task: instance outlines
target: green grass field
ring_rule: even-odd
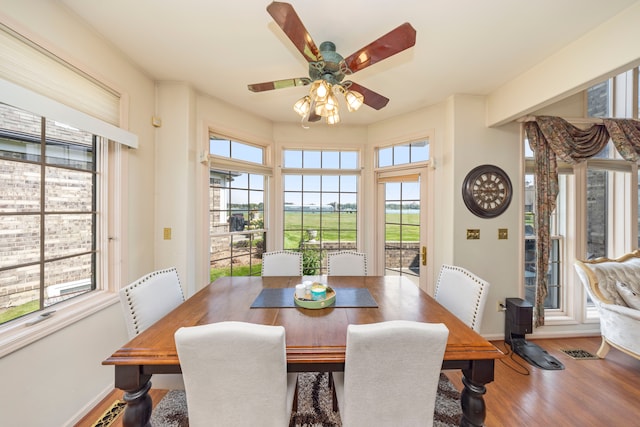
[[[39,301],[31,301],[31,302],[23,304],[19,306],[9,308],[0,314],[0,324],[4,323],[11,320],[15,319],[26,314],[28,314],[38,310],[39,308]]]
[[[318,230],[322,227],[322,236],[315,237],[317,240],[336,241],[356,241],[357,215],[354,213],[317,213],[285,212],[284,232],[285,236],[284,247],[288,249],[298,248],[300,242],[309,239],[306,230]],[[419,241],[419,214],[404,214],[402,220],[403,227],[400,227],[400,213],[386,214],[386,222],[391,223],[386,226],[386,241],[393,241],[407,241]]]

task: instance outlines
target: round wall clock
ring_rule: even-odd
[[[462,188],[462,195],[465,204],[470,211],[477,216],[483,218],[493,218],[503,213],[509,206],[512,196],[512,187],[511,182],[507,174],[500,168],[496,166],[487,164],[476,167],[469,172],[464,180]]]

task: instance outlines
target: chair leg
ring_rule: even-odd
[[[331,372],[328,372],[328,381],[329,389],[332,395],[332,403],[333,411],[336,412],[338,411],[338,405],[336,391],[335,389],[333,376]]]
[[[602,341],[601,345],[596,354],[600,358],[605,358],[610,349],[610,345],[609,344],[606,340],[604,336],[602,336]]]
[[[294,391],[293,408],[292,407],[293,412],[297,412],[298,410],[298,400],[299,386],[298,388],[299,381],[297,377],[296,379],[296,383]]]

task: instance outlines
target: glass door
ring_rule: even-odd
[[[380,252],[378,258],[384,266],[383,275],[399,275],[407,277],[420,288],[426,289],[427,248],[426,239],[427,233],[425,185],[426,174],[423,168],[391,173],[379,173],[377,181],[378,185],[379,214],[378,219],[379,235],[381,239],[377,246]]]

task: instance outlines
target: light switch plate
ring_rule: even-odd
[[[499,228],[498,231],[498,239],[501,240],[507,240],[508,238],[508,229],[504,228]]]
[[[467,240],[473,240],[480,239],[480,230],[478,229],[467,229]]]

